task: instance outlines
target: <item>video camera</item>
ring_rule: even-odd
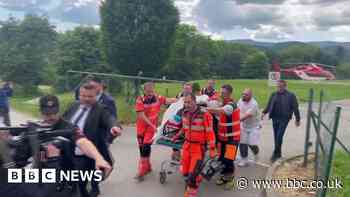
[[[22,168],[31,163],[33,167],[37,168],[41,168],[46,163],[51,160],[60,160],[68,155],[72,152],[71,145],[72,144],[71,139],[74,134],[74,131],[70,129],[57,130],[53,129],[51,125],[44,124],[40,122],[29,122],[25,124],[18,127],[0,127],[0,140],[3,144],[0,150],[0,154],[3,165],[1,165],[5,168]],[[63,154],[58,158],[46,158],[45,156],[47,152],[47,144],[52,144],[63,152],[68,154]],[[28,160],[32,157],[32,161]]]
[[[77,186],[72,183],[64,181],[60,181],[54,184],[7,184],[7,168],[34,168],[38,169],[43,168],[53,168],[59,170],[71,169],[73,166],[73,143],[70,139],[75,135],[75,131],[71,129],[65,129],[61,130],[55,129],[50,125],[44,124],[41,122],[29,122],[18,127],[0,127],[0,193],[5,196],[9,196],[14,197],[19,195],[17,191],[21,191],[21,196],[29,196],[46,197],[50,195],[57,196],[79,196]],[[60,152],[58,156],[52,158],[47,156],[46,153],[48,152],[47,148],[50,143],[60,150]]]

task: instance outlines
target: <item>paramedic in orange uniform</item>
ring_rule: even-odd
[[[197,196],[198,189],[200,182],[202,178],[200,174],[203,161],[206,150],[209,150],[209,154],[212,159],[216,156],[215,143],[215,135],[212,126],[212,115],[201,108],[196,104],[196,97],[192,92],[184,97],[184,109],[182,113],[181,130],[173,139],[174,142],[180,135],[185,134],[185,141],[182,148],[181,170],[184,176],[187,177],[186,186],[185,197],[193,197]]]
[[[137,137],[139,148],[140,154],[140,158],[139,163],[138,172],[135,178],[142,182],[145,175],[152,171],[150,159],[151,153],[151,146],[153,142],[153,138],[157,129],[158,119],[159,114],[161,109],[161,106],[172,103],[176,101],[176,99],[168,99],[155,93],[154,86],[155,86],[153,82],[148,82],[144,84],[144,95],[137,98],[136,103],[135,109],[137,113],[137,119],[136,123],[137,131]]]
[[[219,160],[224,164],[224,169],[223,169],[219,178],[216,183],[218,185],[224,185],[225,190],[230,190],[234,188],[234,172],[235,168],[234,165],[234,161],[236,158],[237,151],[240,139],[240,111],[236,103],[231,97],[233,90],[232,86],[227,84],[221,87],[222,107],[216,108],[208,108],[208,111],[216,115],[219,119],[218,136],[217,143],[219,156]]]
[[[215,80],[208,80],[207,87],[206,87],[201,90],[201,94],[203,95],[207,95],[209,97],[209,101],[216,100],[218,100],[220,96],[219,97],[219,93],[215,90]]]

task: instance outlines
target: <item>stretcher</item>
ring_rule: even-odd
[[[183,99],[179,99],[176,103],[171,104],[164,114],[161,124],[157,129],[157,133],[154,140],[155,144],[178,150],[180,151],[184,142],[184,136],[180,136],[176,141],[171,140],[179,131],[178,123],[181,121],[181,117],[179,117],[178,113],[183,107]],[[217,159],[211,159],[207,156],[206,156],[200,167],[199,172],[205,179],[210,180],[216,173],[222,169],[222,164]],[[159,174],[159,181],[161,184],[165,184],[167,180],[168,175],[174,174],[179,172],[180,166],[180,160],[169,159],[164,160],[161,164],[161,168]],[[210,102],[207,96],[198,96],[197,99],[197,103],[203,105],[217,105],[217,103]]]
[[[180,151],[184,142],[184,137],[180,136],[176,141],[172,141],[172,138],[176,135],[179,130],[176,126],[173,125],[171,120],[167,120],[164,124],[159,132],[159,134],[160,134],[156,140],[156,144],[159,145],[171,148]],[[165,184],[168,175],[174,174],[178,172],[180,168],[180,161],[178,160],[170,159],[170,158],[163,161],[162,160],[161,167],[159,176],[159,180],[161,184]]]

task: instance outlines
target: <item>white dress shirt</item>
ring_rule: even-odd
[[[82,131],[84,131],[84,127],[86,123],[86,120],[90,112],[91,108],[90,106],[82,105],[80,105],[78,110],[76,112],[72,117],[70,121],[70,122],[74,124],[79,116],[83,111],[84,108],[86,108],[86,110],[84,114],[81,118],[76,124]],[[84,155],[83,153],[78,146],[76,146],[75,151],[75,155]]]

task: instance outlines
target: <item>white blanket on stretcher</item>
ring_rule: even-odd
[[[175,117],[177,112],[181,109],[182,109],[184,105],[184,101],[181,97],[178,101],[170,105],[168,109],[164,112],[162,120],[160,125],[157,129],[157,133],[154,138],[154,142],[155,141],[161,137],[163,129],[168,120],[174,120]],[[198,104],[207,104],[208,106],[215,107],[219,106],[221,104],[217,101],[209,101],[209,97],[206,95],[202,95],[200,96],[196,96],[197,105]]]

